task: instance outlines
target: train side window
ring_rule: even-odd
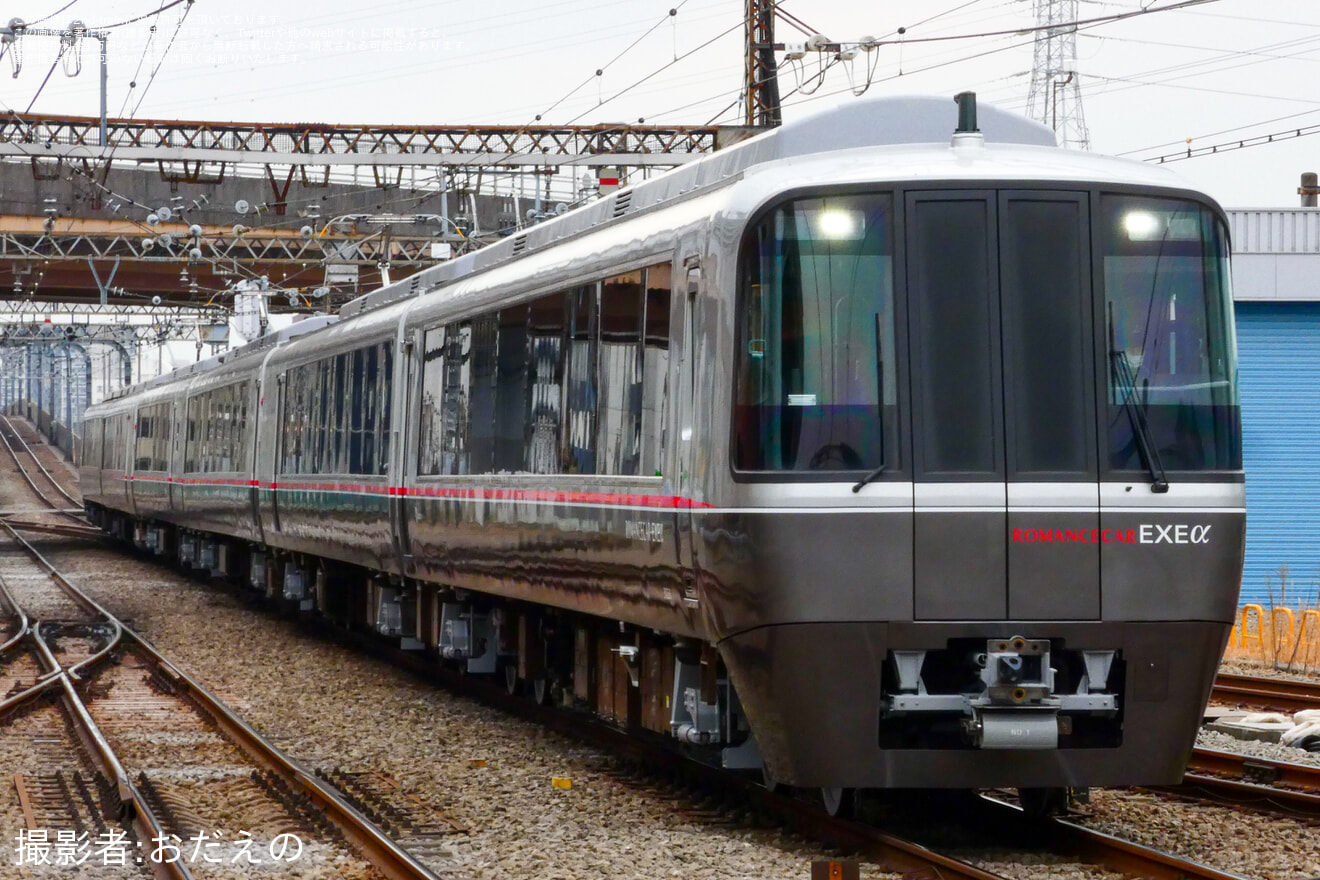
[[[495,384],[494,441],[492,473],[520,473],[526,470],[525,440],[526,418],[528,411],[529,343],[528,330],[529,308],[524,305],[501,310],[498,315],[498,334]]]
[[[216,472],[223,472],[229,470],[229,462],[232,427],[232,418],[229,388],[221,388],[213,392],[215,403],[214,412],[216,441],[213,450],[213,457],[211,471]]]
[[[644,305],[643,270],[633,272],[607,279],[603,283],[600,306],[599,399],[598,473],[614,475],[635,475],[639,473],[642,423],[642,387],[643,383],[642,340]]]
[[[364,461],[366,446],[364,435],[369,409],[375,404],[367,390],[369,383],[367,374],[366,349],[356,349],[346,355],[348,362],[348,386],[343,393],[349,400],[347,415],[347,429],[345,433],[346,457],[345,472],[353,474],[365,474]]]
[[[305,445],[307,438],[308,406],[306,381],[307,367],[296,367],[284,373],[282,432],[282,451],[281,474],[300,474],[307,452]]]
[[[186,407],[185,446],[185,456],[184,471],[193,474],[199,470],[198,459],[200,441],[202,402],[201,396],[195,394],[188,399]]]
[[[422,475],[436,475],[441,473],[441,453],[445,350],[445,331],[443,327],[436,327],[426,331],[423,337],[419,428],[418,473]]]
[[[475,318],[471,321],[470,392],[468,411],[468,473],[477,474],[491,473],[494,464],[496,385],[498,362],[498,317],[494,313]]]
[[[645,269],[645,297],[642,399],[642,428],[640,474],[660,476],[663,458],[665,405],[668,389],[672,265],[665,263]]]
[[[469,411],[470,400],[472,327],[469,321],[446,327],[446,343],[441,428],[441,474],[464,475],[471,473],[468,457]]]
[[[597,372],[597,321],[599,285],[595,283],[576,288],[570,295],[565,406],[564,443],[561,472],[577,474],[596,474],[596,429],[599,386]]]
[[[351,389],[349,383],[350,373],[349,369],[350,353],[343,353],[333,357],[333,377],[330,395],[333,426],[332,443],[327,452],[325,472],[340,474],[348,472],[348,411],[346,407]]]
[[[529,397],[525,440],[525,470],[535,474],[560,473],[560,440],[564,367],[566,311],[566,293],[556,293],[539,299],[530,304],[528,321]]]
[[[300,465],[300,473],[315,473],[323,470],[324,452],[330,431],[326,414],[327,410],[325,397],[328,384],[329,365],[324,361],[306,365],[306,386],[304,392],[307,397],[306,410],[307,416],[304,423],[303,436],[304,457]]]
[[[150,436],[150,417],[145,409],[139,411],[136,425],[135,440],[134,470],[148,470],[149,459],[146,453]]]

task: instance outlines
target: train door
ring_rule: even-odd
[[[245,383],[243,387],[247,397],[247,410],[251,418],[251,424],[242,428],[248,438],[247,457],[244,468],[248,477],[249,499],[249,511],[258,542],[265,544],[264,528],[261,515],[261,498],[259,466],[259,453],[262,422],[261,416],[262,402],[261,389],[265,386],[263,369],[257,380],[249,385]]]
[[[1098,479],[1093,418],[1094,368],[1087,198],[1083,193],[948,190],[908,193],[906,201],[907,275],[910,320],[914,423],[915,617],[930,620],[1099,618]]]
[[[182,511],[184,494],[179,475],[183,472],[184,436],[186,429],[186,420],[181,420],[180,414],[187,411],[180,405],[180,399],[176,398],[171,402],[169,423],[170,437],[167,465],[167,474],[171,477],[167,481],[167,510]]]
[[[285,446],[287,432],[284,428],[285,408],[286,397],[288,393],[287,380],[292,371],[286,370],[277,375],[274,390],[275,399],[273,411],[276,415],[276,423],[271,442],[274,452],[271,458],[271,470],[269,475],[271,522],[273,530],[278,534],[281,530],[279,508],[278,480],[282,473],[284,460],[287,454]]]
[[[136,468],[138,411],[134,409],[127,412],[123,415],[124,429],[124,466],[127,507],[135,516],[138,512],[137,505]]]
[[[674,492],[680,504],[675,511],[677,543],[685,603],[696,603],[699,599],[694,523],[690,505],[697,493],[695,482],[699,456],[702,452],[697,436],[698,427],[697,410],[698,356],[697,309],[702,277],[698,257],[689,257],[685,263],[685,281],[676,298],[675,318],[679,357],[676,394],[672,395],[676,417],[675,449],[677,466],[673,480]]]
[[[417,456],[414,444],[420,428],[413,421],[413,407],[410,403],[419,392],[419,360],[423,354],[420,339],[421,331],[414,331],[415,336],[405,336],[401,329],[399,336],[404,342],[395,360],[394,375],[389,377],[394,389],[390,396],[391,418],[390,460],[387,467],[388,482],[397,489],[389,494],[389,513],[395,553],[400,569],[406,573],[412,556],[412,548],[408,524],[409,506],[402,488],[415,482]]]

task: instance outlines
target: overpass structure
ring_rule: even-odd
[[[569,126],[374,126],[123,119],[11,113],[0,117],[0,405],[25,405],[55,433],[73,437],[82,410],[91,400],[162,369],[160,353],[166,341],[191,340],[199,358],[205,345],[223,345],[226,327],[240,311],[254,321],[270,313],[330,311],[391,276],[395,279],[518,230],[566,204],[593,197],[599,181],[644,176],[685,163],[754,132],[742,127],[615,125]],[[142,358],[148,346],[156,346],[156,358]]]
[[[222,300],[235,280],[266,278],[272,287],[299,295],[286,298],[291,309],[321,308],[355,296],[384,269],[399,277],[522,226],[551,206],[553,182],[571,184],[564,198],[574,198],[577,168],[608,168],[610,178],[674,167],[744,136],[744,129],[631,125],[551,126],[374,126],[109,119],[103,134],[97,117],[13,114],[0,119],[0,259],[10,272],[0,272],[0,289],[22,298],[130,303],[160,300],[191,305]],[[307,293],[325,288],[329,303],[313,303]]]

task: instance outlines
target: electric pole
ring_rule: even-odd
[[[774,43],[774,0],[746,0],[745,23],[745,125],[769,128],[782,124]]]
[[[1028,116],[1054,129],[1061,147],[1090,150],[1089,135],[1084,118],[1076,59],[1076,25],[1079,0],[1033,0],[1037,30],[1034,45],[1033,68],[1027,106]]]

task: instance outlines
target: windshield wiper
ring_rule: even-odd
[[[884,375],[883,339],[880,312],[875,312],[873,327],[876,359],[877,395],[877,418],[880,424],[879,447],[881,460],[885,460],[884,426],[883,413],[885,384]],[[854,494],[859,493],[861,489],[881,475],[887,468],[888,464],[881,464],[861,478],[851,489]]]
[[[888,466],[887,464],[883,464],[868,473],[857,482],[852,488],[852,493],[859,493],[861,489],[885,472]]]
[[[1149,428],[1142,413],[1135,400],[1135,380],[1125,352],[1117,349],[1111,349],[1110,358],[1115,381],[1123,393],[1123,403],[1131,423],[1134,436],[1137,442],[1138,450],[1152,480],[1151,491],[1155,493],[1168,493],[1169,486],[1162,463],[1150,437]]]

